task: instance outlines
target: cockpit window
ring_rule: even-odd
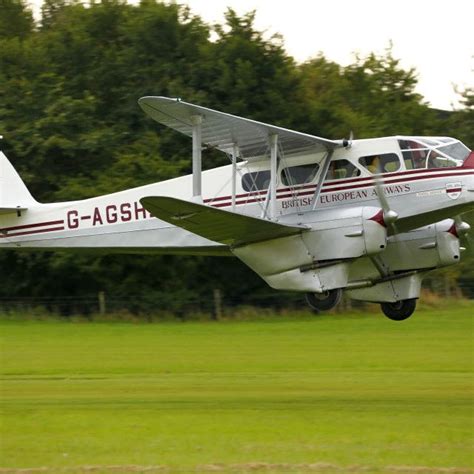
[[[335,160],[330,163],[328,171],[326,175],[326,180],[335,180],[349,178],[358,176],[362,173],[358,168],[348,161],[344,159],[339,160]]]
[[[317,173],[319,168],[319,165],[315,163],[301,165],[289,167],[283,169],[281,175],[282,181],[284,185],[289,186],[299,185],[309,183],[313,180]]]
[[[454,159],[463,161],[470,155],[470,150],[464,145],[460,142],[456,142],[445,146],[438,147],[437,150],[441,152],[447,156],[454,158]]]
[[[457,166],[456,161],[452,159],[439,154],[436,150],[431,150],[427,160],[427,167],[431,169],[436,168],[450,167]]]
[[[439,145],[439,141],[443,141],[443,139],[441,139],[438,141],[432,140],[425,138],[424,137],[423,142],[426,145],[435,146]]]
[[[398,155],[394,153],[387,153],[385,154],[372,155],[359,158],[359,163],[366,168],[369,172],[373,174],[388,173],[397,171],[400,167],[400,161]]]
[[[407,170],[415,169],[426,168],[426,161],[429,151],[428,149],[414,149],[410,150],[406,150],[402,151],[403,159]]]
[[[441,137],[443,138],[433,137],[428,138],[422,137],[413,139],[409,138],[405,139],[400,139],[399,142],[406,168],[411,169],[455,167],[461,166],[466,159],[470,155],[470,150],[460,142],[452,138]]]

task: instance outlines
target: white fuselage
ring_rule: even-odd
[[[192,175],[177,178],[99,197],[78,201],[32,205],[25,211],[0,215],[0,247],[7,248],[79,249],[86,248],[110,251],[171,253],[216,255],[229,253],[226,246],[206,239],[152,217],[138,201],[145,196],[168,196],[192,201]],[[404,232],[441,220],[472,208],[474,200],[474,168],[405,169],[402,158],[399,171],[383,174],[384,192],[391,208],[398,213],[401,229]],[[285,186],[280,179],[277,189],[276,212],[273,218],[286,223],[317,223],[319,213],[330,211],[337,217],[338,213],[346,208],[366,206],[380,207],[373,176],[357,162],[362,155],[392,152],[401,156],[395,137],[355,141],[350,149],[336,149],[332,160],[347,159],[361,170],[357,177],[324,181],[315,206],[312,200],[318,183],[320,170],[309,183],[291,187]],[[235,209],[232,202],[232,169],[230,165],[202,172],[203,203],[234,212],[263,217],[268,215],[267,190],[250,192],[245,190],[239,176],[237,180]],[[319,161],[322,155],[305,155],[280,160],[279,169]],[[268,169],[268,160],[239,163],[238,176],[251,172]]]

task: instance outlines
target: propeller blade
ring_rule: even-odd
[[[459,236],[468,236],[471,226],[467,223],[462,220],[461,216],[457,215],[454,219],[456,227],[456,232],[457,232]]]
[[[377,197],[382,208],[384,213],[384,221],[387,226],[392,228],[394,234],[398,233],[395,223],[398,218],[398,214],[393,210],[391,209],[386,196],[383,189],[384,182],[382,176],[379,174],[373,176]]]
[[[472,237],[470,233],[471,226],[466,222],[464,222],[461,216],[457,215],[454,219],[456,232],[459,238],[470,254],[474,253],[474,247]]]
[[[406,241],[402,240],[397,235],[401,233],[397,227],[396,222],[399,217],[397,212],[390,208],[387,197],[384,192],[384,183],[382,175],[380,173],[374,175],[373,178],[377,196],[383,211],[383,216],[384,222],[390,232],[392,240],[401,247],[406,254],[410,255],[411,253],[410,247],[407,245]]]
[[[343,138],[345,139],[340,140],[339,143],[342,144],[343,147],[347,149],[351,148],[353,140],[354,135],[352,129],[350,132],[349,139]]]

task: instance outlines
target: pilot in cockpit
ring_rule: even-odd
[[[440,156],[436,151],[432,150],[429,155],[428,161],[427,164],[427,168],[433,169],[431,168],[438,168],[443,166],[440,163],[439,158],[441,158],[441,154]]]

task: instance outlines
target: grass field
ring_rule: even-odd
[[[338,316],[234,322],[136,324],[124,323],[73,323],[53,321],[1,321],[1,422],[0,473],[31,472],[193,472],[198,471],[333,472],[473,472],[473,324],[474,306],[448,311],[419,312],[406,322],[393,322],[378,315]]]

